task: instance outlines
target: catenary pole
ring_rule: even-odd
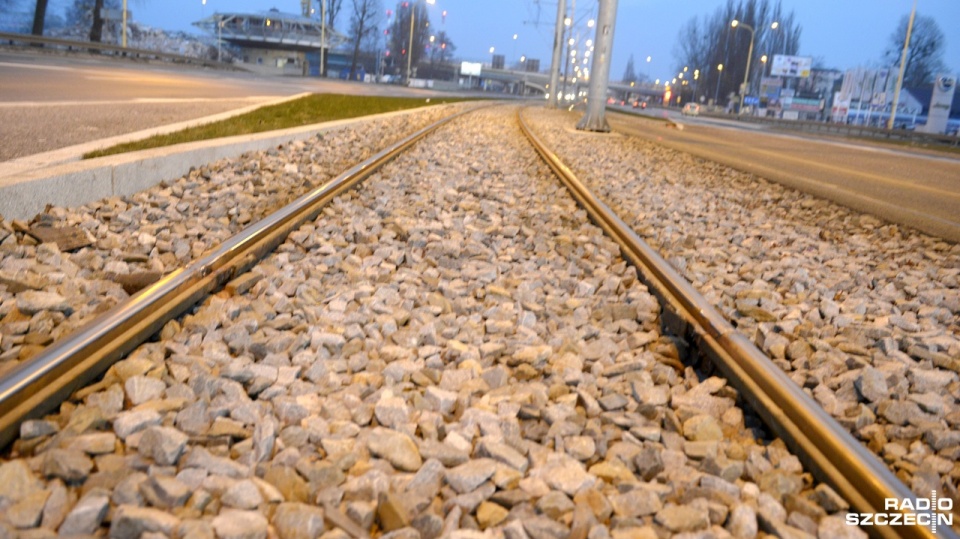
[[[320,0],[321,14],[321,32],[320,55],[319,77],[324,78],[325,51],[326,39],[326,0]]]
[[[588,90],[587,109],[586,113],[576,126],[578,130],[583,130],[599,132],[609,132],[610,128],[605,119],[605,110],[615,24],[618,0],[600,0],[594,50],[593,66],[590,70],[590,78]]]
[[[557,22],[555,29],[555,35],[551,66],[551,72],[548,93],[549,99],[548,103],[551,108],[556,108],[558,105],[558,94],[560,62],[562,51],[564,21],[566,9],[566,4],[565,0],[558,0]]]

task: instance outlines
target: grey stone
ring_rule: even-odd
[[[445,477],[446,482],[456,491],[461,494],[471,492],[493,476],[496,471],[497,467],[496,461],[488,458],[481,458],[472,460],[450,469],[446,470]]]
[[[194,447],[187,455],[186,459],[182,466],[189,467],[195,467],[204,469],[213,475],[222,475],[234,478],[245,478],[249,473],[249,468],[228,458],[214,456],[207,450],[201,447]]]
[[[527,458],[517,450],[505,443],[484,439],[478,445],[477,454],[482,457],[488,457],[507,465],[521,472],[526,472],[529,465]]]
[[[655,514],[663,508],[662,503],[659,496],[653,491],[643,488],[636,488],[623,493],[608,495],[608,499],[616,515],[626,518],[632,518]]]
[[[701,529],[707,528],[710,524],[709,516],[707,512],[689,506],[677,505],[669,505],[656,513],[654,521],[668,530],[673,533],[689,532]]]
[[[224,505],[238,509],[243,509],[245,510],[254,509],[264,501],[260,491],[257,486],[252,480],[246,479],[237,482],[228,489],[221,498]]]
[[[185,504],[191,493],[190,488],[186,485],[175,478],[167,476],[153,476],[140,483],[139,487],[141,495],[150,505],[161,508],[168,509],[179,507]]]
[[[140,439],[137,451],[143,456],[151,459],[159,465],[164,466],[175,465],[185,449],[188,439],[187,435],[172,427],[153,426],[146,429]]]
[[[7,500],[14,502],[19,501],[25,497],[38,492],[43,489],[42,483],[33,473],[25,461],[21,459],[16,459],[0,464],[0,501]]]
[[[51,449],[44,454],[42,469],[44,475],[48,477],[57,477],[68,483],[74,483],[81,482],[87,478],[94,465],[93,461],[84,453],[80,451],[64,449]]]
[[[524,531],[528,534],[531,539],[566,539],[570,531],[567,527],[553,520],[544,516],[534,516],[536,517],[522,519]]]
[[[377,427],[372,430],[367,441],[368,448],[373,455],[385,459],[398,469],[402,471],[417,471],[423,463],[419,450],[414,442],[408,435],[394,430],[381,427]]]
[[[219,539],[266,539],[268,531],[268,520],[257,511],[243,511],[231,509],[225,509],[212,521],[212,525]]]
[[[106,492],[94,490],[82,498],[78,502],[68,514],[58,530],[59,535],[90,535],[95,533],[100,527],[108,512],[109,506],[109,497]]]
[[[757,536],[758,531],[758,524],[756,512],[750,505],[744,504],[738,504],[731,511],[725,527],[735,539],[750,539]]]
[[[151,377],[143,375],[139,375],[128,378],[123,385],[128,400],[135,406],[160,398],[166,388],[166,384],[161,380]]]
[[[33,315],[43,311],[52,311],[68,313],[72,310],[66,298],[56,293],[30,290],[26,290],[18,294],[16,298],[16,302],[18,310],[27,315]]]
[[[587,473],[582,463],[564,454],[565,455],[551,455],[543,467],[538,470],[538,475],[552,488],[558,489],[572,496],[582,488],[589,487],[596,483],[596,478]]]
[[[861,372],[855,383],[857,389],[861,396],[869,402],[876,402],[889,397],[889,391],[885,377],[882,372],[872,367],[865,367]]]
[[[150,426],[159,425],[162,419],[161,415],[157,411],[146,409],[123,412],[118,415],[113,421],[114,432],[122,439],[126,439],[130,435],[145,429]]]
[[[15,527],[20,529],[36,527],[40,523],[45,503],[51,494],[48,490],[36,492],[24,497],[20,501],[13,505],[4,509],[4,515],[7,521]]]
[[[718,441],[723,439],[723,434],[722,429],[717,419],[709,415],[704,414],[694,416],[686,420],[683,424],[683,434],[688,440],[695,441]]]
[[[215,539],[215,533],[210,522],[202,520],[185,520],[181,522],[178,531],[178,537],[181,539]]]
[[[169,536],[173,535],[180,525],[180,519],[163,511],[158,509],[138,507],[129,505],[119,505],[113,515],[109,535],[112,539],[138,539],[143,533],[161,533]]]
[[[322,509],[307,504],[286,502],[278,505],[273,517],[273,525],[282,539],[317,539],[325,530],[324,514]]]

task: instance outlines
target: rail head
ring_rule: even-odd
[[[330,200],[369,177],[405,150],[435,130],[459,117],[489,105],[482,105],[446,117],[412,134],[304,195],[225,241],[208,253],[112,308],[0,378],[0,448],[5,447],[18,435],[20,424],[27,419],[40,417],[52,411],[76,390],[105,372],[108,367],[158,332],[166,322],[184,312],[204,297],[251,267],[283,241],[289,233],[316,216]]]
[[[858,513],[889,512],[884,508],[888,499],[917,501],[918,497],[891,472],[883,463],[831,417],[751,342],[741,334],[688,282],[614,213],[604,202],[597,198],[560,158],[531,130],[520,108],[517,117],[521,129],[546,163],[557,175],[594,222],[608,233],[620,245],[625,257],[636,265],[645,282],[660,299],[665,310],[682,319],[690,337],[700,344],[702,352],[721,369],[767,423],[809,467],[817,477],[837,490]],[[869,527],[868,532],[875,537],[958,538],[952,529],[939,528],[936,535],[923,525],[898,527]]]

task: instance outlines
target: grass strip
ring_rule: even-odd
[[[313,94],[296,100],[264,107],[248,113],[220,121],[188,128],[177,132],[155,136],[86,153],[82,158],[87,159],[184,143],[247,134],[251,134],[302,126],[325,122],[440,104],[470,100],[463,98],[412,98],[361,96],[334,94]]]

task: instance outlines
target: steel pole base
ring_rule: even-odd
[[[612,130],[605,119],[605,115],[601,112],[600,114],[592,114],[589,110],[576,125],[576,130],[608,133]]]

